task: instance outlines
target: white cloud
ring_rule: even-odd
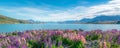
[[[120,0],[113,0],[108,3],[112,4],[120,4]]]
[[[17,8],[10,8],[12,9],[4,8],[0,8],[0,10],[7,12],[11,14],[14,14],[16,16],[24,16],[29,18],[27,19],[31,19],[43,21],[59,21],[74,20],[79,20],[85,18],[93,18],[100,15],[109,15],[107,16],[114,15],[120,15],[120,0],[110,0],[109,2],[104,4],[93,6],[88,7],[80,6],[74,7],[70,9],[66,10],[45,10],[38,8],[25,7]]]
[[[88,13],[88,15],[91,14],[92,16],[93,17],[101,15],[109,15],[107,16],[114,15],[120,15],[120,1],[118,0],[112,0],[108,2],[108,3],[100,5],[94,6],[88,8],[87,12],[89,12],[91,13]]]
[[[21,8],[11,8],[12,9],[4,8],[4,9],[1,9],[3,11],[10,13],[10,14],[14,14],[15,16],[23,16],[23,17],[28,17],[30,19],[30,18],[35,20],[40,20],[40,21],[66,21],[66,20],[76,20],[81,18],[78,18],[78,16],[81,14],[79,12],[81,12],[80,10],[83,10],[83,8],[85,8],[85,7],[77,7],[72,9],[72,10],[71,9],[68,9],[68,10],[43,10],[38,8],[21,7]],[[80,9],[81,8],[81,9]],[[78,10],[79,10],[79,11]],[[82,17],[81,17],[82,18]],[[24,19],[24,18],[23,19]]]

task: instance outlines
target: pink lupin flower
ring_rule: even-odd
[[[86,40],[84,36],[82,34],[81,37],[81,41],[84,43],[86,43]]]
[[[71,40],[76,40],[76,41],[80,40],[84,43],[86,43],[85,37],[83,35],[74,33],[67,33],[63,34],[64,39],[65,38],[69,38]]]
[[[102,42],[104,43],[104,48],[107,48],[106,42]]]

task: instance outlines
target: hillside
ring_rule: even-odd
[[[30,23],[28,21],[24,20],[20,20],[8,17],[1,15],[0,16],[0,24],[12,24],[25,23]]]

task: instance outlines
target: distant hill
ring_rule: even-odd
[[[28,21],[24,20],[20,20],[8,17],[1,15],[0,16],[0,24],[12,24],[25,23],[31,23]]]
[[[100,24],[120,24],[120,16],[118,15],[114,16],[110,16],[100,15],[102,16],[98,16],[96,17],[91,19],[87,18],[82,19],[77,21],[66,21],[62,23],[87,23]]]

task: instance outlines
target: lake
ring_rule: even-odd
[[[43,30],[44,28],[44,30],[47,29],[51,30],[54,29],[64,29],[62,30],[67,29],[72,29],[70,30],[78,29],[89,30],[93,30],[98,29],[105,30],[116,29],[120,30],[120,25],[118,24],[61,24],[53,23],[55,24],[51,23],[47,23],[45,24],[0,24],[0,32],[7,32],[20,31],[30,30],[39,29]]]

